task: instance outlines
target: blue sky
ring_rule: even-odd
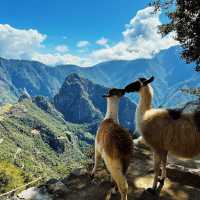
[[[163,49],[168,48],[176,44],[170,37],[160,42],[165,44],[160,44],[154,47],[155,49],[150,48],[148,52],[143,52],[142,48],[146,48],[154,38],[149,37],[148,33],[152,33],[156,40],[163,40],[157,35],[156,25],[160,24],[160,14],[150,16],[151,9],[147,8],[149,0],[139,0],[137,1],[129,0],[59,0],[55,1],[51,0],[0,0],[1,5],[0,20],[0,56],[7,58],[38,60],[48,64],[56,65],[57,64],[76,64],[84,66],[92,65],[104,61],[115,59],[135,59],[141,57],[151,57],[153,53],[158,52]],[[141,49],[134,48],[134,45],[138,46],[138,44],[142,44]]]

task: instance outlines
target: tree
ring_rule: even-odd
[[[186,94],[192,95],[198,97],[199,101],[200,99],[200,88],[182,88],[181,91],[182,92]]]
[[[200,0],[157,0],[150,3],[155,7],[155,11],[160,10],[160,9],[165,10],[165,14],[168,16],[169,22],[163,24],[159,27],[160,33],[164,36],[174,31],[176,35],[175,39],[180,42],[181,45],[183,49],[182,54],[182,58],[186,60],[187,63],[193,63],[193,61],[196,65],[196,70],[200,72]]]

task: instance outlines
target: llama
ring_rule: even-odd
[[[154,153],[154,166],[155,174],[154,176],[153,187],[148,191],[155,192],[157,188],[158,182],[163,186],[166,175],[166,170],[167,156],[168,152],[180,157],[187,158],[192,158],[200,153],[200,112],[188,113],[184,113],[180,111],[176,110],[168,109],[156,109],[152,108],[153,89],[149,84],[155,79],[152,77],[149,79],[141,78],[125,87],[125,92],[139,92],[140,96],[139,104],[138,104],[136,112],[136,128],[140,133],[143,137],[145,141],[152,149]],[[162,167],[161,173],[161,177],[159,178],[160,167]]]
[[[95,141],[95,162],[94,167],[91,174],[94,175],[97,168],[98,163],[101,157],[103,159],[107,168],[110,173],[112,178],[115,182],[121,195],[121,200],[127,200],[128,186],[127,181],[125,177],[126,172],[128,168],[133,151],[133,143],[132,138],[128,132],[119,125],[118,114],[118,108],[120,99],[125,93],[123,89],[114,89],[109,90],[108,94],[103,96],[107,99],[107,111],[104,119],[101,123],[98,129]]]

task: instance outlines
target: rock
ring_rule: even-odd
[[[40,188],[32,187],[22,192],[17,196],[19,199],[28,200],[53,200],[51,196],[47,193],[44,193]]]
[[[153,194],[145,190],[137,200],[159,200],[159,196]]]
[[[48,180],[46,183],[46,185],[49,185],[57,183],[59,180],[57,179],[51,178],[53,179]]]
[[[59,116],[63,116],[59,113],[58,113],[54,106],[47,97],[41,96],[37,96],[33,98],[33,103],[35,103],[38,107],[44,111],[49,113],[50,114],[57,116],[57,115]]]
[[[30,99],[31,100],[32,99],[30,95],[26,89],[25,87],[21,93],[20,98],[19,96],[18,102],[20,102],[26,99]]]
[[[59,181],[54,182],[54,179],[53,181],[46,183],[46,187],[48,191],[50,194],[54,194],[57,193],[59,195],[63,195],[70,191],[67,187],[63,182]]]
[[[21,200],[19,198],[15,196],[15,197],[12,198],[12,200]]]
[[[187,185],[198,188],[200,189],[200,169],[198,170],[190,169],[186,168],[183,166],[173,164],[169,164],[167,167],[167,177],[171,180],[175,182],[182,183],[180,184]]]
[[[79,168],[81,169],[76,169],[71,172],[71,175],[80,176],[88,173],[88,171],[84,168]]]

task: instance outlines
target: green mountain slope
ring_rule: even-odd
[[[11,184],[16,177],[20,176],[22,180],[18,183],[27,182],[36,178],[37,177],[59,177],[67,174],[73,169],[83,165],[88,161],[82,151],[82,147],[87,145],[87,141],[93,139],[91,135],[87,132],[86,127],[83,126],[65,122],[60,114],[56,115],[43,111],[34,103],[30,100],[24,100],[21,102],[13,105],[8,104],[0,108],[0,166],[1,164],[0,173],[0,186],[7,181],[7,187],[0,191],[0,192],[4,192],[10,189],[9,183]],[[8,179],[4,180],[4,175],[8,175]],[[6,169],[2,169],[2,166],[7,166]],[[9,174],[14,174],[10,178]],[[13,171],[13,173],[9,173],[9,171]],[[15,187],[20,185],[15,184]]]

